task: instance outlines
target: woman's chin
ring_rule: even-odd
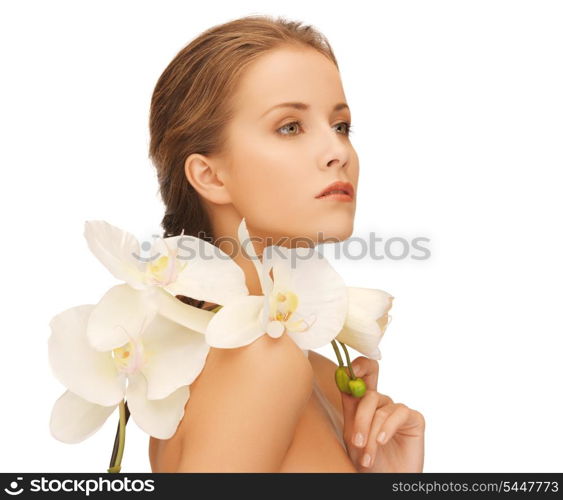
[[[353,219],[348,219],[346,220],[338,221],[332,220],[328,221],[317,229],[317,233],[313,237],[317,243],[328,243],[333,242],[335,243],[343,241],[349,238],[353,232]]]
[[[351,236],[353,231],[353,226],[348,228],[344,228],[340,230],[332,230],[327,233],[329,234],[324,235],[322,240],[318,242],[320,243],[326,242],[324,243],[335,242],[333,243],[341,242],[347,240]]]
[[[288,217],[285,221],[285,228],[278,232],[278,234],[285,234],[284,238],[289,238],[288,244],[283,246],[298,247],[310,247],[322,243],[337,243],[346,240],[352,235],[354,227],[354,219],[353,214],[334,214],[319,217],[311,215],[309,216],[302,215],[293,217]],[[286,223],[290,220],[291,227]]]

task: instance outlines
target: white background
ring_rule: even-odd
[[[327,36],[337,56],[355,128],[352,139],[360,158],[360,182],[355,236],[374,231],[381,237],[430,238],[429,260],[332,261],[349,285],[382,288],[394,295],[393,320],[381,344],[379,391],[422,412],[427,422],[425,472],[563,471],[562,390],[563,375],[561,173],[563,165],[563,5],[554,1],[448,1],[294,2],[50,1],[1,2],[0,13],[1,80],[0,85],[2,276],[1,446],[0,469],[5,472],[106,472],[117,422],[117,411],[98,433],[78,445],[64,445],[50,436],[48,425],[51,407],[65,388],[55,379],[46,360],[50,317],[72,306],[96,302],[116,281],[89,251],[82,234],[85,219],[104,219],[145,239],[157,232],[163,211],[154,169],[148,159],[148,118],[150,95],[161,72],[182,47],[208,27],[250,14],[279,15],[313,24]],[[130,419],[122,472],[149,472],[148,437]],[[329,345],[319,351],[335,360]]]

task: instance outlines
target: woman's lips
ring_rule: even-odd
[[[320,193],[315,197],[318,199],[326,199],[338,201],[353,201],[354,193],[354,188],[352,184],[348,182],[336,181],[329,185]]]
[[[353,199],[350,195],[343,193],[333,193],[331,194],[324,195],[316,198],[319,199],[324,199],[338,201],[342,201],[349,202],[353,201]]]

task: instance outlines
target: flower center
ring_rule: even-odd
[[[112,350],[112,356],[118,370],[122,373],[132,374],[140,370],[144,365],[146,361],[146,356],[141,340],[132,340],[126,344]]]
[[[287,290],[279,290],[271,293],[269,297],[269,321],[282,323],[285,330],[295,332],[303,332],[308,330],[316,322],[316,317],[313,313],[310,318],[306,319],[297,311],[299,303],[298,295],[291,291]]]
[[[274,320],[284,322],[288,321],[292,314],[294,313],[298,306],[299,300],[297,295],[290,291],[280,291],[272,295],[271,300],[271,304],[270,320]]]
[[[179,274],[187,264],[187,262],[179,263],[176,257],[176,251],[171,256],[164,255],[147,264],[146,271],[146,280],[149,284],[162,286],[174,282]]]

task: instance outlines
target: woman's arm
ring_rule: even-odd
[[[308,359],[290,337],[285,334],[275,340],[265,334],[250,345],[234,349],[211,349],[204,369],[193,385],[184,420],[183,450],[177,472],[278,472],[293,438],[295,428],[312,391],[314,374]]]

